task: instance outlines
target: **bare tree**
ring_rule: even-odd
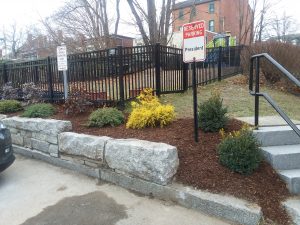
[[[267,33],[269,28],[272,23],[271,14],[272,8],[278,4],[282,0],[239,0],[238,4],[239,18],[238,17],[239,25],[239,43],[244,44],[251,44],[256,41],[261,42]]]
[[[118,30],[120,19],[120,0],[116,0],[116,10],[117,16],[115,24],[115,30],[114,34],[116,35],[118,34]]]
[[[90,45],[95,49],[103,49],[111,46],[111,37],[110,26],[114,23],[114,34],[118,33],[120,17],[120,0],[115,1],[103,0],[69,0],[60,10],[50,17],[42,21],[45,27],[52,38],[58,42],[64,42],[70,46],[78,49],[78,45],[82,47],[83,52],[87,46],[83,45],[87,39]],[[108,14],[112,10],[108,10],[108,4],[115,4],[116,8],[116,19],[114,19],[112,13]],[[58,30],[62,31],[64,35],[63,40],[61,40]]]
[[[269,36],[275,36],[276,40],[281,42],[285,43],[289,40],[287,40],[287,35],[295,31],[296,30],[294,26],[295,22],[291,16],[287,16],[285,12],[281,17],[279,17],[276,15],[273,19],[272,17],[271,30]]]
[[[190,8],[189,17],[189,22],[192,22],[193,16],[195,12],[196,14],[196,0],[194,0],[193,4]]]
[[[150,44],[154,44],[158,42],[165,45],[168,43],[168,36],[172,21],[171,22],[171,17],[172,9],[175,4],[175,0],[162,0],[160,8],[156,5],[156,0],[147,0],[147,5],[146,10],[140,3],[140,1],[136,0],[126,0],[130,8],[134,18],[137,26],[142,36],[143,40],[146,45]]]
[[[153,0],[147,0],[148,16],[147,18],[149,27],[149,38],[152,43],[153,45],[153,43],[158,41],[158,34],[156,16],[156,8],[155,1]],[[162,0],[163,4],[163,6],[164,8],[165,0]],[[162,14],[165,14],[165,10],[162,10]],[[163,21],[163,17],[161,17],[162,19]]]
[[[266,14],[268,7],[269,9],[269,4],[268,0],[262,0],[262,9],[261,9],[259,22],[257,28],[258,30],[257,35],[257,39],[260,43],[262,41],[262,37],[263,31],[266,26],[265,19],[266,21]]]
[[[8,27],[4,27],[3,26],[2,35],[4,46],[5,49],[8,50],[9,54],[11,58],[17,58],[17,56],[24,40],[23,30],[17,26],[16,22],[13,23],[13,24]]]
[[[260,42],[263,40],[264,36],[267,36],[268,28],[272,25],[273,21],[272,16],[272,8],[279,4],[282,0],[255,0],[257,1],[257,5],[256,12],[254,20],[255,21],[254,30],[254,40]]]
[[[136,23],[137,26],[140,32],[143,39],[144,44],[148,45],[149,43],[149,38],[144,27],[143,20],[147,17],[146,14],[140,6],[138,2],[134,2],[134,0],[127,0],[129,6],[135,19]],[[138,10],[143,14],[141,15],[139,15]]]

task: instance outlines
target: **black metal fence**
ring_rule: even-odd
[[[85,53],[70,55],[68,57],[68,80],[69,90],[71,91],[75,88],[83,91],[90,96],[90,100],[99,103],[114,103],[123,102],[135,98],[143,88],[152,88],[157,95],[180,92],[186,91],[192,84],[192,74],[188,64],[183,64],[183,58],[182,49],[157,45],[130,47],[119,47],[111,49]],[[11,62],[0,65],[0,84],[1,86],[10,81],[14,87],[21,88],[24,83],[33,82],[44,91],[44,99],[51,101],[60,101],[64,99],[63,90],[63,74],[57,70],[57,60],[54,56],[49,58],[32,61],[22,62]],[[206,61],[197,63],[197,85],[203,85],[241,72],[240,57],[242,46],[236,46],[238,47],[218,48],[207,49],[207,57]]]

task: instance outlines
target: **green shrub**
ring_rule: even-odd
[[[96,127],[113,126],[111,127],[117,126],[123,123],[124,123],[124,116],[122,112],[115,108],[101,108],[103,109],[99,109],[91,113],[88,120],[88,126],[91,127]]]
[[[247,128],[244,128],[240,131],[230,133],[226,136],[222,129],[222,133],[223,141],[219,144],[218,149],[219,160],[221,164],[227,167],[231,170],[243,174],[251,174],[259,165],[262,159],[261,152],[258,141],[256,139],[252,131]]]
[[[223,107],[223,102],[221,98],[219,93],[216,92],[212,94],[212,95],[208,100],[199,105],[198,110],[199,108],[198,113],[199,129],[200,128],[205,132],[216,132],[225,127],[227,123],[228,119],[227,115],[227,108]]]
[[[23,117],[36,118],[46,118],[51,116],[55,114],[55,108],[51,104],[41,103],[37,103],[39,104],[35,104],[31,105],[25,109],[25,111],[22,115]]]
[[[23,109],[20,102],[19,102],[15,100],[1,100],[0,103],[0,113],[10,113],[19,111]]]

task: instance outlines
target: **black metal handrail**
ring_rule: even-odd
[[[265,58],[280,71],[293,83],[300,88],[300,81],[296,78],[287,70],[267,53],[261,53],[263,54],[258,54],[251,57],[250,67],[249,88],[250,94],[255,97],[255,126],[258,127],[259,123],[259,97],[264,97],[269,103],[279,114],[287,123],[294,131],[300,138],[300,130],[291,120],[287,115],[276,103],[267,93],[261,93],[260,90],[260,84],[259,80],[260,76],[260,58]],[[255,81],[255,90],[253,90],[254,72],[254,60],[255,62],[255,70],[256,74]]]

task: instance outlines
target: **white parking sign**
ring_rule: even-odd
[[[66,46],[58,46],[57,49],[57,58],[58,70],[61,71],[66,71],[68,70],[67,55],[67,51]]]
[[[195,61],[193,60],[197,61],[195,62],[204,61],[206,57],[205,25],[205,21],[199,21],[191,23],[190,23],[183,25],[183,59],[185,63],[189,63]]]

